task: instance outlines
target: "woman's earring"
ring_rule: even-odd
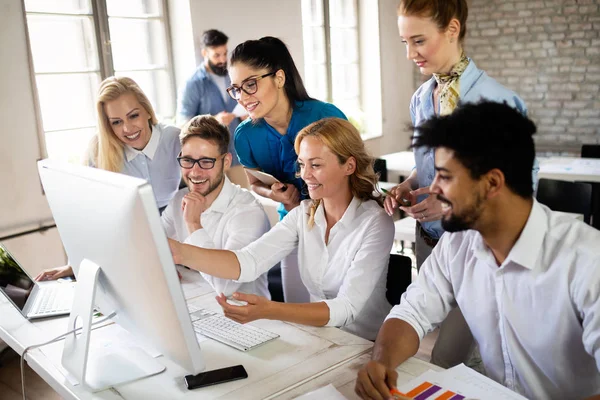
[[[450,43],[453,43],[454,42],[454,38],[450,38]]]

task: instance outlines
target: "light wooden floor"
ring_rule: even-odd
[[[19,356],[12,350],[6,350],[2,355],[0,362],[0,400],[22,400],[21,382],[19,362],[20,360]],[[26,366],[25,374],[26,392],[28,400],[58,400],[62,398],[42,379],[33,370]]]

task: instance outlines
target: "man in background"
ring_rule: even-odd
[[[179,97],[177,113],[177,123],[180,127],[195,116],[208,114],[212,115],[221,123],[229,128],[230,136],[230,142],[229,151],[232,155],[232,162],[231,167],[227,174],[231,181],[244,187],[248,186],[246,177],[242,167],[239,163],[233,144],[233,134],[241,121],[233,112],[238,103],[227,95],[226,89],[230,84],[230,79],[227,72],[228,38],[225,34],[215,29],[204,31],[202,38],[202,54],[204,61],[187,81]]]

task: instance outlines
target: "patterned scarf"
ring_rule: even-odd
[[[469,60],[463,52],[459,61],[452,69],[449,74],[433,74],[434,77],[437,83],[441,88],[439,95],[440,103],[440,116],[451,114],[456,107],[458,103],[460,95],[459,90],[459,79],[469,64]]]

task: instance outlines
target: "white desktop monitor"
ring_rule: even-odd
[[[190,317],[150,184],[144,180],[98,169],[46,160],[38,162],[39,173],[48,202],[69,260],[78,279],[78,286],[87,285],[87,292],[76,299],[71,319],[78,307],[82,318],[89,312],[84,303],[93,301],[82,297],[92,297],[93,287],[96,292],[93,302],[105,316],[116,311],[115,321],[143,342],[147,343],[178,364],[188,373],[196,374],[204,369],[204,363]],[[67,370],[88,366],[81,378],[93,391],[114,385],[110,377],[92,377],[99,372],[90,367],[86,343],[84,348],[73,347],[63,353],[63,364]],[[83,277],[80,267],[83,260],[89,260],[101,269],[95,280],[93,271]]]

